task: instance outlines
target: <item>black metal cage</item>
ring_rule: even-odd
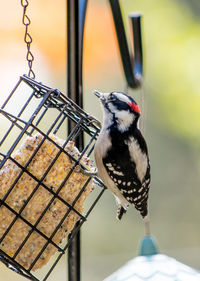
[[[69,180],[72,173],[81,173],[77,166],[87,170],[81,162],[83,158],[91,156],[95,141],[99,132],[99,125],[97,120],[85,112],[71,100],[64,95],[59,91],[46,86],[24,75],[20,77],[19,81],[9,96],[0,109],[0,121],[1,125],[0,136],[0,171],[5,168],[6,163],[12,163],[17,167],[18,171],[12,182],[7,188],[4,193],[0,193],[0,213],[2,208],[5,209],[1,218],[0,237],[0,260],[11,269],[24,276],[32,280],[46,280],[62,256],[66,251],[72,240],[86,219],[103,193],[105,188],[98,178],[94,177],[99,184],[99,186],[91,196],[90,200],[90,194],[84,203],[84,213],[77,209],[76,205],[87,188],[94,180],[91,176],[87,175],[79,191],[70,203],[62,197],[61,193],[64,186]],[[30,165],[38,151],[41,150],[46,140],[56,148],[56,153],[53,157],[50,163],[42,175],[38,177],[29,169]],[[71,164],[70,169],[64,176],[57,189],[45,183],[45,179],[49,172],[53,167],[59,157],[63,153],[69,157]],[[23,214],[39,189],[43,189],[49,196],[46,204],[34,222]],[[22,144],[27,138],[38,134],[42,137],[37,146],[32,152],[24,165],[12,155]],[[49,235],[41,227],[41,222],[52,207],[55,202],[59,202],[66,211],[57,221],[55,227]],[[35,186],[24,199],[23,202],[13,204],[9,199],[15,190],[20,189],[19,182],[25,174],[35,182]],[[25,266],[23,262],[20,262],[19,256],[30,239],[35,236],[43,240],[36,253],[32,247],[29,254],[35,254],[30,263]],[[63,239],[61,244],[55,238],[58,232],[63,226],[65,221],[72,213],[76,214],[75,223],[72,230],[69,239]],[[38,276],[37,270],[33,271],[38,261],[44,259],[44,252],[53,247],[55,253],[53,260],[50,260],[43,276]],[[71,142],[76,143],[76,140],[82,133],[86,144],[83,149],[76,157],[66,151],[65,147]],[[8,236],[14,229],[24,234],[20,236],[21,241],[15,246],[15,251],[9,251],[4,249],[5,243],[8,243]],[[52,134],[66,140],[62,145],[54,141],[51,137]],[[67,128],[69,121],[72,122],[71,131],[67,134]],[[16,228],[20,221],[21,229]],[[26,231],[21,228],[25,227]]]

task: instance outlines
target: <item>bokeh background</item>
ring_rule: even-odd
[[[151,220],[151,232],[157,239],[161,252],[174,257],[180,261],[200,270],[200,223],[199,219],[200,207],[200,80],[200,59],[199,55],[200,45],[200,0],[121,0],[121,4],[128,35],[128,13],[139,10],[143,15],[144,71],[144,84],[141,90],[134,91],[129,89],[129,94],[135,98],[142,108],[144,117],[142,123],[149,149],[152,171],[152,179],[149,204]],[[82,245],[82,281],[100,281],[138,254],[138,244],[144,233],[144,225],[138,213],[132,207],[120,223],[115,219],[116,213],[115,199],[107,190],[86,223],[82,227],[81,241]],[[102,121],[102,115],[97,99],[91,94],[94,88],[103,91],[124,90],[126,86],[120,60],[109,4],[107,0],[89,0],[85,28],[83,68],[84,104],[84,109]],[[31,1],[27,10],[32,22],[29,30],[33,38],[32,49],[35,59],[33,66],[37,79],[66,93],[66,8],[64,0],[37,0]],[[18,80],[19,76],[28,72],[26,58],[26,46],[23,41],[24,33],[24,27],[21,20],[22,16],[22,8],[19,1],[10,0],[6,1],[0,0],[0,79],[1,83],[0,92],[0,104],[6,98]],[[49,280],[66,280],[66,257],[64,257]],[[8,280],[12,279],[19,281],[24,279],[0,264],[0,280]]]

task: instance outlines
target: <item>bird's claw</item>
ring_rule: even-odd
[[[76,173],[82,173],[84,175],[91,176],[92,177],[97,176],[97,171],[96,167],[94,171],[91,171],[84,169],[79,165],[77,165],[74,170]]]
[[[93,116],[91,115],[88,116],[89,123],[88,121],[89,126],[90,124],[94,124],[98,126],[100,129],[102,127],[101,122]]]

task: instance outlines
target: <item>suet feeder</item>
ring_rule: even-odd
[[[160,254],[155,240],[152,236],[145,236],[141,241],[139,251],[139,255],[135,258],[131,260],[126,264],[110,276],[103,280],[106,281],[141,281],[145,280],[152,281],[200,281],[200,273],[192,268],[180,262],[173,258],[163,254]]]
[[[48,270],[40,280],[46,280],[49,275],[59,260],[66,251],[77,232],[85,221],[104,191],[103,185],[99,182],[101,186],[96,190],[95,197],[85,206],[85,200],[92,190],[93,178],[82,173],[87,171],[87,163],[93,149],[95,140],[99,132],[98,121],[86,113],[76,104],[57,89],[53,89],[26,76],[22,76],[9,96],[0,109],[1,132],[0,137],[0,182],[1,186],[0,197],[0,214],[1,218],[0,233],[0,260],[11,269],[32,280],[39,280],[37,276],[37,269],[50,260]],[[85,141],[85,147],[78,151],[74,146],[81,134]],[[70,119],[73,125],[71,131],[67,135],[67,124]],[[49,258],[57,252],[57,256],[53,261]],[[71,232],[69,240],[62,240]],[[61,138],[66,141],[60,143]]]

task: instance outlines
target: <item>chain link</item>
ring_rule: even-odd
[[[24,24],[25,28],[24,42],[25,42],[27,46],[27,50],[26,59],[28,63],[29,70],[28,75],[28,77],[35,79],[35,74],[33,70],[32,71],[32,66],[34,59],[34,57],[30,49],[32,41],[33,41],[31,36],[29,32],[28,33],[28,28],[31,22],[30,18],[27,16],[26,11],[27,8],[29,4],[28,0],[21,0],[21,4],[23,8],[23,12],[22,23]]]

